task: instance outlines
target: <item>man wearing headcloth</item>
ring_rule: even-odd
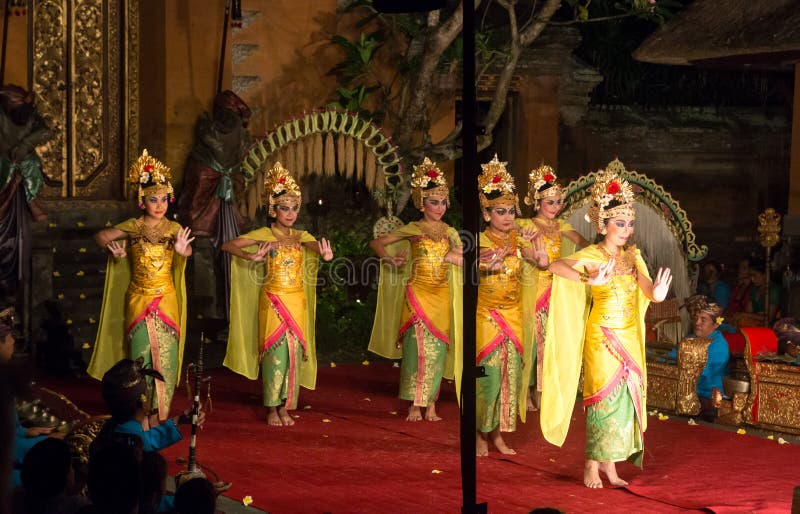
[[[730,357],[730,350],[726,340],[719,329],[724,319],[722,318],[723,308],[719,304],[712,302],[705,295],[694,295],[686,300],[685,305],[692,319],[694,335],[701,338],[709,338],[711,341],[708,348],[708,357],[706,365],[697,381],[697,393],[701,403],[701,417],[708,421],[713,421],[716,416],[717,409],[712,405],[712,389],[716,388],[720,391],[724,391],[723,378],[728,376],[728,365]],[[677,357],[676,349],[672,351],[671,356]]]
[[[50,139],[52,134],[36,111],[34,103],[35,94],[18,86],[5,85],[0,88],[0,246],[3,250],[0,254],[0,292],[9,293],[17,290],[19,281],[25,276],[25,266],[30,254],[30,222],[47,218],[35,200],[43,181],[41,161],[35,150]]]
[[[178,430],[178,424],[191,424],[191,410],[187,410],[146,431],[143,427],[148,407],[146,392],[147,386],[146,378],[163,381],[163,377],[158,371],[144,368],[144,359],[140,357],[135,360],[125,359],[118,362],[103,375],[101,394],[112,417],[103,427],[101,434],[107,440],[115,433],[138,436],[143,442],[143,451],[159,451],[181,440],[182,436]],[[202,411],[197,424],[202,425],[206,416]]]

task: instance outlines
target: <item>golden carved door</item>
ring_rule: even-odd
[[[31,87],[36,94],[39,112],[44,116],[54,134],[53,140],[40,149],[45,180],[41,195],[52,198],[81,198],[120,199],[124,197],[124,173],[131,156],[129,150],[135,156],[138,149],[138,0],[32,0],[29,22]]]

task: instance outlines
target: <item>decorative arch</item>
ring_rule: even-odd
[[[254,181],[263,182],[262,174],[278,160],[297,177],[316,174],[333,176],[338,172],[346,177],[364,181],[373,196],[391,215],[403,181],[403,169],[398,149],[380,127],[354,113],[331,109],[322,109],[306,113],[283,123],[270,132],[259,138],[250,146],[243,160],[242,170],[248,184]],[[256,195],[256,205],[260,204],[261,189],[257,187],[250,189],[248,196]]]
[[[661,186],[645,175],[634,171],[628,171],[620,160],[616,159],[608,164],[621,170],[620,175],[632,185],[637,196],[637,202],[648,205],[657,212],[668,226],[671,232],[679,242],[687,259],[694,262],[702,260],[708,253],[707,245],[698,246],[691,222],[686,213],[675,199]],[[589,189],[594,183],[600,171],[588,174],[570,182],[567,187],[565,198],[568,206],[563,215],[568,218],[578,209],[587,205],[589,198]]]

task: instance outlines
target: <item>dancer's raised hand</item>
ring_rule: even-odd
[[[271,242],[260,242],[256,251],[256,252],[250,254],[246,254],[250,260],[257,262],[263,262],[268,254],[274,250],[277,245],[274,241]]]
[[[487,253],[482,255],[481,258],[486,262],[486,266],[488,271],[498,271],[503,268],[504,263],[504,259],[508,253],[508,248],[502,248],[495,250],[490,249]]]
[[[611,279],[612,272],[614,268],[615,262],[613,258],[604,264],[600,265],[596,273],[588,279],[587,283],[592,286],[599,285],[603,285],[609,282]]]
[[[110,253],[116,258],[123,258],[127,255],[125,246],[126,246],[124,241],[110,241],[106,246]]]
[[[330,242],[324,238],[319,239],[319,251],[320,255],[324,261],[331,261],[334,255],[331,246]]]
[[[660,302],[664,300],[668,293],[673,277],[669,268],[659,268],[656,278],[653,284],[653,300],[656,302]]]
[[[190,237],[191,231],[189,227],[182,227],[176,235],[176,239],[174,247],[175,251],[181,255],[187,256],[191,253],[190,246],[191,242],[196,238]]]
[[[396,255],[383,258],[383,261],[392,266],[397,267],[404,266],[408,252],[407,250],[401,250]]]

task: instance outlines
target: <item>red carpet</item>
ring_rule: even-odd
[[[443,391],[439,412],[443,422],[404,422],[406,403],[394,398],[399,370],[383,364],[320,368],[317,391],[302,391],[296,426],[276,429],[265,424],[266,410],[260,406],[260,385],[225,370],[212,371],[214,408],[198,441],[198,460],[233,485],[227,496],[237,500],[250,494],[258,507],[273,513],[458,513],[461,505],[457,412],[451,387]],[[650,417],[643,471],[623,462],[618,472],[632,484],[624,489],[589,490],[582,486],[583,414],[578,407],[565,447],[558,448],[543,442],[535,416],[506,439],[520,454],[506,459],[494,453],[478,462],[478,497],[495,513],[528,513],[533,507],[552,506],[567,512],[673,512],[702,509],[725,514],[751,512],[769,513],[790,512],[792,488],[800,483],[798,446],[667,420]],[[99,383],[89,379],[66,382],[47,379],[44,383],[61,391],[90,413],[102,412]],[[170,462],[188,453],[185,442],[163,452]],[[184,395],[175,406],[188,406]]]

